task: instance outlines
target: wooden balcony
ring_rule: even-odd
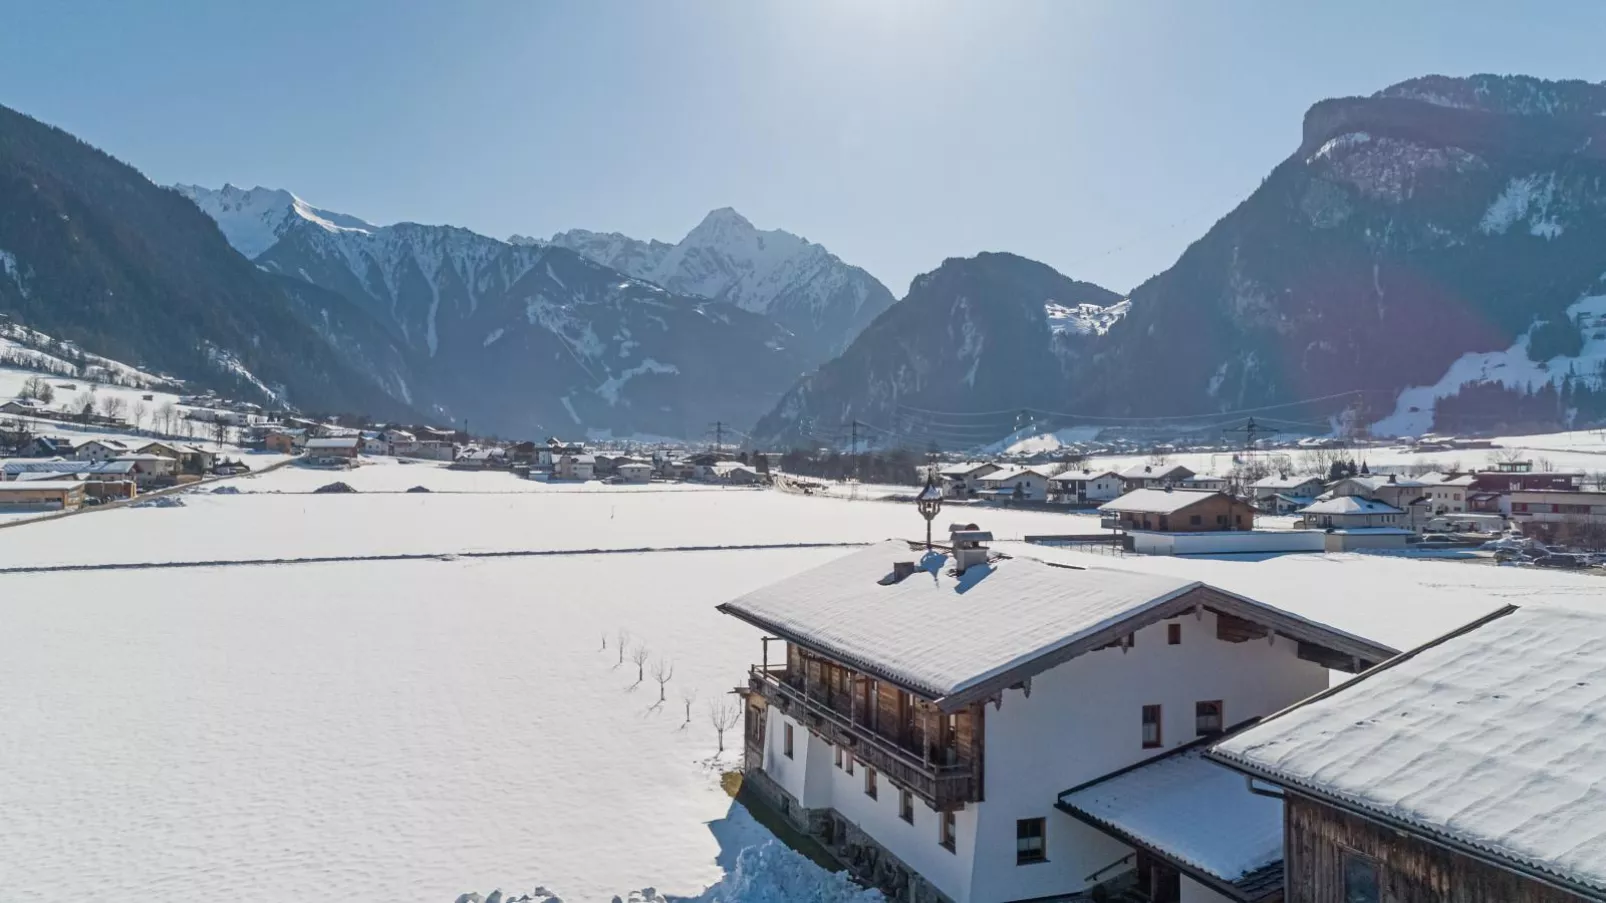
[[[810,695],[789,681],[787,672],[754,665],[750,673],[750,689],[764,697],[767,702],[834,745],[844,747],[859,763],[872,768],[895,785],[907,789],[938,811],[951,811],[980,800],[981,785],[977,768],[970,761],[945,766],[932,763],[894,740],[852,721],[847,711]]]

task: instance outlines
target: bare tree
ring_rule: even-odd
[[[600,651],[606,651],[608,639],[606,630],[601,633],[601,644]]]
[[[119,419],[126,409],[126,401],[122,396],[115,394],[107,394],[102,396],[100,404],[102,412],[108,419]]]
[[[137,432],[143,428],[143,424],[149,413],[147,405],[142,401],[138,401],[131,406],[130,417]]]
[[[1157,467],[1163,467],[1170,463],[1170,457],[1166,452],[1157,450],[1148,457],[1147,462],[1150,466]]]
[[[697,697],[697,692],[695,688],[688,687],[682,689],[680,697],[684,704],[685,714],[685,720],[682,726],[683,728],[689,725],[691,721],[691,708]]]
[[[21,397],[34,399],[43,404],[48,404],[54,399],[54,390],[47,380],[40,376],[35,375],[27,378],[22,385],[20,393]]]
[[[1502,447],[1493,452],[1490,457],[1492,458],[1494,463],[1510,463],[1524,460],[1524,450],[1519,447]]]
[[[1597,471],[1590,475],[1590,480],[1596,490],[1602,491],[1606,491],[1606,471]]]
[[[637,685],[645,680],[645,664],[648,660],[650,656],[650,649],[643,643],[639,643],[631,650],[629,658],[638,668],[638,676]]]
[[[620,628],[616,634],[616,646],[618,653],[617,667],[624,663],[626,652],[626,647],[631,635],[627,630]]]
[[[666,661],[661,655],[653,664],[653,675],[660,688],[660,703],[665,702],[665,686],[673,676],[674,670],[674,665],[672,661]]]
[[[710,722],[717,732],[718,740],[718,752],[724,753],[723,737],[725,732],[735,726],[741,716],[741,710],[734,700],[727,696],[716,701],[712,700],[708,703],[708,710]]]
[[[176,415],[177,411],[176,407],[173,402],[169,401],[162,404],[157,410],[156,418],[161,425],[160,430],[165,433],[169,433],[173,432],[174,419]]]

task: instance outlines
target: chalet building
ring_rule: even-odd
[[[36,399],[19,397],[6,402],[0,405],[0,414],[15,416],[38,416],[48,412],[48,407]]]
[[[583,443],[566,442],[555,438],[547,438],[544,447],[537,449],[535,464],[539,468],[556,470],[560,459],[566,455],[571,456],[577,456],[586,453]]]
[[[1314,476],[1270,476],[1251,483],[1253,498],[1259,508],[1268,508],[1264,503],[1279,495],[1297,498],[1307,498],[1313,500],[1325,490],[1326,486],[1323,480]]]
[[[559,456],[556,460],[553,475],[559,479],[583,481],[594,479],[595,458],[590,454],[566,453]]]
[[[1351,496],[1379,501],[1403,511],[1410,507],[1412,503],[1420,499],[1426,499],[1428,484],[1421,480],[1394,474],[1382,475],[1372,474],[1345,478],[1329,485],[1327,495],[1331,497]]]
[[[361,439],[357,436],[317,438],[306,440],[305,451],[307,460],[312,463],[329,464],[338,464],[349,463],[358,458],[361,450]]]
[[[1586,475],[1579,472],[1532,471],[1532,462],[1526,461],[1498,462],[1496,470],[1476,473],[1472,486],[1474,491],[1502,493],[1523,490],[1572,490],[1581,487]]]
[[[1043,502],[1047,500],[1051,475],[1035,467],[1013,467],[994,471],[980,478],[977,497],[989,500],[1004,501],[1013,500]]]
[[[97,438],[85,441],[77,445],[73,452],[72,457],[95,463],[99,463],[111,460],[119,456],[128,454],[133,451],[128,444],[119,440]]]
[[[1177,488],[1182,489],[1226,492],[1229,488],[1229,480],[1225,477],[1212,474],[1195,474],[1176,481],[1173,485]]]
[[[1245,774],[1260,793],[1280,794],[1284,806],[1286,903],[1482,903],[1570,903],[1606,900],[1606,754],[1606,719],[1606,616],[1598,607],[1546,602],[1501,610],[1228,737],[1205,753],[1207,758]]]
[[[1520,523],[1532,522],[1551,523],[1606,523],[1606,492],[1594,491],[1529,490],[1511,492],[1506,495],[1510,518]]]
[[[719,609],[764,631],[762,662],[751,669],[745,688],[745,787],[813,837],[857,875],[907,903],[1003,903],[1129,887],[1134,846],[1056,808],[1062,793],[1218,734],[1230,723],[1270,714],[1328,686],[1330,667],[1355,672],[1391,657],[1391,649],[1198,582],[1116,570],[1070,568],[990,553],[984,531],[952,530],[949,550],[920,552],[902,540],[878,544],[725,603]]]
[[[85,484],[73,479],[39,479],[35,480],[17,480],[0,483],[0,510],[9,509],[76,510],[81,506],[85,497]]]
[[[1112,500],[1122,494],[1123,484],[1119,475],[1113,471],[1098,471],[1083,469],[1062,472],[1049,480],[1049,501],[1054,503],[1081,506]]]
[[[137,485],[144,487],[165,482],[170,484],[179,471],[180,461],[161,455],[135,453],[119,456],[109,463],[127,465],[127,472]]]
[[[973,498],[982,489],[981,480],[986,477],[1003,469],[998,465],[986,462],[971,462],[949,465],[938,470],[938,477],[948,498],[964,499]]]
[[[1401,528],[1407,523],[1406,512],[1401,509],[1376,500],[1355,496],[1339,496],[1308,505],[1299,512],[1303,525],[1309,528],[1328,529],[1378,528],[1382,527]]]
[[[1247,503],[1221,492],[1206,492],[1175,489],[1137,489],[1099,506],[1102,527],[1129,531],[1148,530],[1163,532],[1186,532],[1244,530],[1252,529],[1255,509]]]
[[[1193,471],[1181,465],[1135,464],[1120,473],[1124,490],[1128,492],[1144,488],[1161,488],[1175,485],[1180,481],[1195,475]]]
[[[642,461],[628,460],[616,465],[616,474],[619,482],[630,484],[645,484],[650,482],[653,472],[652,465]]]
[[[1476,476],[1471,474],[1427,474],[1418,478],[1424,485],[1423,493],[1435,515],[1468,512]]]
[[[298,449],[297,442],[299,438],[304,442],[304,433],[300,436],[295,435],[296,431],[288,431],[274,430],[264,434],[261,441],[264,450],[287,455],[296,453]]]
[[[199,475],[209,473],[214,469],[217,457],[214,452],[194,445],[156,441],[148,443],[134,450],[135,455],[158,455],[176,461],[174,472]]]
[[[70,437],[48,436],[35,436],[20,451],[21,456],[28,457],[48,458],[53,457],[73,457],[78,441]]]

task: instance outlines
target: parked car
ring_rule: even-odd
[[[1553,553],[1538,557],[1534,560],[1534,564],[1540,567],[1563,568],[1580,568],[1587,567],[1588,563],[1582,556],[1566,553]]]

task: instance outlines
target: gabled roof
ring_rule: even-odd
[[[1120,475],[1112,470],[1093,471],[1084,469],[1061,472],[1050,479],[1056,482],[1067,481],[1093,481],[1109,476],[1115,477],[1119,479]]]
[[[1105,511],[1158,514],[1172,514],[1203,501],[1224,495],[1215,490],[1159,489],[1146,488],[1134,490],[1100,506],[1098,510]]]
[[[1177,471],[1184,471],[1191,474],[1189,469],[1180,464],[1157,465],[1138,463],[1120,472],[1119,476],[1125,479],[1157,479],[1176,478]]]
[[[1226,884],[1237,899],[1257,900],[1282,887],[1262,880],[1267,869],[1280,868],[1283,857],[1283,801],[1249,792],[1242,774],[1204,758],[1202,744],[1194,743],[1059,794],[1057,808],[1128,843],[1153,851],[1226,890]]]
[[[1405,513],[1399,508],[1376,500],[1355,496],[1339,496],[1311,504],[1299,512],[1302,514],[1335,515],[1400,514]]]
[[[1289,476],[1269,476],[1256,481],[1252,484],[1254,488],[1278,490],[1293,489],[1314,482],[1319,484],[1323,482],[1319,477],[1308,475],[1293,475]]]
[[[0,492],[9,492],[31,490],[55,490],[81,488],[82,484],[72,480],[60,479],[56,480],[44,480],[0,482]]]
[[[1277,632],[1374,662],[1393,654],[1392,649],[1194,581],[1118,570],[1066,568],[1026,557],[997,559],[956,576],[950,573],[951,559],[941,552],[926,553],[912,577],[890,582],[894,562],[919,558],[907,542],[888,540],[721,604],[718,610],[931,699],[950,712],[1066,661],[1104,646],[1142,626],[1209,604],[1231,610],[1237,616],[1270,624]],[[1209,602],[1192,591],[1208,588]]]
[[[307,440],[305,447],[309,450],[358,448],[361,441],[360,437],[354,436],[341,436],[339,437],[315,438]]]
[[[1028,466],[1023,467],[1013,467],[1000,470],[981,477],[981,482],[1004,482],[1026,476],[1038,476],[1046,479],[1051,476],[1039,468]]]
[[[1207,755],[1240,770],[1450,848],[1568,887],[1589,898],[1606,899],[1606,736],[1606,612],[1595,607],[1543,603],[1495,613],[1278,714],[1222,742]]]
[[[967,463],[952,464],[939,469],[938,475],[954,477],[964,477],[984,468],[1000,469],[998,465],[987,462],[965,462]]]

